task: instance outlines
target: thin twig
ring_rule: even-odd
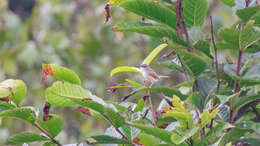
[[[150,91],[147,91],[147,95],[150,96],[148,98],[150,106],[150,109],[152,113],[152,118],[153,126],[156,127],[156,114],[153,108],[152,100],[151,99],[151,95]]]
[[[173,107],[172,102],[171,100],[166,97],[163,93],[160,93],[161,97],[171,106]]]
[[[218,96],[220,87],[219,73],[218,64],[217,49],[214,36],[214,29],[213,25],[212,16],[210,16],[211,28],[211,37],[214,48],[215,56],[214,62],[215,62],[216,71],[217,87],[216,93]],[[212,119],[210,124],[210,128],[212,128],[214,119]],[[216,100],[214,100],[214,105],[216,104]]]
[[[216,94],[219,94],[220,83],[219,76],[218,60],[217,53],[217,49],[214,36],[214,29],[213,31],[214,28],[213,27],[212,16],[210,16],[211,28],[211,32],[212,42],[214,47],[215,57],[215,61],[216,73],[217,85],[217,89]]]
[[[147,109],[141,119],[145,119],[149,111],[149,109]]]
[[[137,93],[138,92],[134,91],[132,92],[119,101],[118,104],[122,103],[123,102],[133,95]]]
[[[260,122],[260,115],[257,110],[255,106],[251,106],[252,109],[256,116],[258,122],[259,120]]]
[[[53,141],[51,142],[53,142],[59,146],[62,146],[62,144],[61,144],[51,136],[43,129],[37,124],[39,123],[34,123],[33,125],[37,128],[43,133],[50,139]]]

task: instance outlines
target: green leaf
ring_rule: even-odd
[[[21,133],[19,134],[18,134],[14,136],[8,138],[6,144],[13,144],[11,145],[17,144],[21,144],[31,142],[40,141],[44,141],[48,140],[48,139],[44,137],[37,134],[31,133]]]
[[[117,128],[118,128],[124,124],[125,120],[124,118],[119,115],[119,113],[117,113],[114,109],[107,107],[105,109],[106,116],[107,115],[111,121],[112,124]]]
[[[57,115],[51,114],[50,115],[51,117],[45,121],[38,120],[38,123],[40,126],[42,128],[49,134],[53,137],[55,137],[60,133],[64,126],[64,122],[62,118]]]
[[[221,49],[222,48],[227,49],[231,49],[238,50],[239,48],[239,30],[237,28],[233,27],[231,28],[227,28],[220,30],[219,34],[224,41],[226,43],[217,43],[217,47]]]
[[[235,46],[235,45],[225,42],[216,42],[216,46],[218,50],[237,50],[240,48]]]
[[[230,75],[233,80],[237,81],[240,87],[246,87],[250,86],[259,85],[260,83],[260,78],[255,78],[257,79],[251,78],[247,78],[239,76],[231,75]]]
[[[260,96],[258,93],[257,95],[253,95],[243,96],[239,97],[234,105],[234,109],[237,111],[238,110],[245,105],[256,100],[259,100],[259,96]]]
[[[135,106],[134,112],[142,111],[145,105],[145,102],[143,98],[139,99],[139,100],[136,107]]]
[[[185,129],[189,129],[193,127],[193,123],[191,114],[186,112],[182,112],[176,111],[172,110],[174,111],[169,111],[163,115],[174,117],[179,123],[180,123],[181,127]]]
[[[45,146],[56,146],[56,144],[52,142],[46,142],[42,145]]]
[[[108,4],[113,5],[117,5],[121,3],[121,2],[125,0],[109,0],[108,3]]]
[[[215,109],[211,111],[212,110],[207,109],[201,114],[199,118],[200,118],[200,122],[199,122],[196,124],[200,127],[198,128],[201,129],[207,125],[209,122],[210,124],[211,119],[212,119],[216,116],[219,111],[219,108],[217,108]]]
[[[119,6],[124,8],[129,11],[136,13],[136,14],[144,17],[167,25],[174,29],[176,29],[176,16],[175,12],[168,8],[160,5],[156,3],[149,2],[145,0],[125,0],[119,4]]]
[[[15,109],[10,109],[3,111],[0,113],[0,117],[12,117],[21,119],[26,121],[32,124],[34,124],[35,120],[36,120],[36,116],[34,111],[28,108],[13,108]]]
[[[256,42],[260,39],[260,32],[255,29],[254,26],[254,21],[252,20],[250,20],[246,25],[240,32],[239,39],[239,46],[240,50],[244,51],[245,50],[250,46]]]
[[[106,135],[100,135],[96,136],[92,136],[86,140],[92,144],[131,144],[131,142],[123,139],[118,139],[120,138],[113,137]]]
[[[237,100],[238,96],[239,97],[243,90],[240,90],[240,91],[234,94],[228,96],[226,95],[217,95],[217,96],[219,99],[221,104],[227,101],[231,101],[228,103],[230,104],[230,108],[232,109],[234,105]]]
[[[101,113],[94,111],[96,110],[89,109],[90,113],[90,116],[95,118],[99,120],[104,120],[102,121],[110,122],[102,115],[104,114],[99,114]]]
[[[0,101],[0,112],[10,109],[16,108],[15,107],[15,106],[9,103],[4,101]]]
[[[193,104],[196,108],[197,106],[197,109],[200,109],[200,106],[201,102],[200,104],[201,97],[199,92],[195,92],[191,94],[185,101],[185,102]]]
[[[216,82],[217,84],[216,80],[213,80],[213,79],[206,76],[200,76],[202,77],[198,77],[197,80],[199,88],[199,92],[201,97],[200,100],[200,102],[202,105],[206,104],[207,101],[206,101],[209,96],[214,90],[216,86]]]
[[[191,129],[189,129],[186,133],[185,131],[184,135],[180,136],[178,134],[174,133],[171,137],[172,142],[174,142],[176,144],[180,144],[184,142],[186,140],[192,136],[198,131],[199,127],[195,127]]]
[[[162,44],[158,46],[144,59],[144,60],[142,64],[146,64],[149,65],[152,60],[165,48],[169,45],[167,44]]]
[[[234,128],[232,129],[227,133],[224,133],[224,135],[222,139],[220,140],[219,145],[223,146],[230,142],[232,142],[238,140],[247,132],[249,131],[247,130],[242,129]]]
[[[11,93],[10,89],[9,89],[6,87],[1,86],[1,83],[0,85],[0,98],[4,98],[9,96]]]
[[[157,61],[159,65],[165,66],[166,67],[172,70],[176,70],[180,72],[184,72],[183,69],[180,64],[177,63],[179,63],[179,59],[177,57],[176,60],[172,60],[161,58],[160,57]]]
[[[141,131],[138,129],[134,127],[132,127],[128,125],[125,124],[123,125],[119,128],[123,130],[122,131],[124,134],[128,139],[133,141],[140,133]],[[136,113],[129,115],[128,113],[127,120],[132,121],[140,118],[140,113]]]
[[[115,102],[111,101],[107,100],[109,101],[104,101],[108,104],[111,104],[114,105],[114,106],[119,112],[123,113],[128,111],[128,107],[126,107]],[[109,106],[110,106],[111,105],[109,105]]]
[[[170,88],[156,87],[149,88],[145,87],[142,87],[138,88],[132,92],[140,92],[149,91],[153,91],[159,93],[164,93],[166,96],[171,97],[174,95],[178,96],[179,97],[183,100],[188,96],[182,94],[178,89],[174,88]]]
[[[238,140],[237,140],[234,142],[232,143],[237,143],[241,142],[244,143],[244,142],[249,144],[251,146],[258,146],[260,142],[259,138],[242,138]]]
[[[186,23],[188,27],[195,26],[202,26],[204,22],[205,17],[208,9],[208,4],[207,0],[184,0],[183,3],[183,15],[185,19]]]
[[[196,55],[183,50],[184,51],[178,51],[178,53],[180,57],[185,68],[187,69],[188,73],[194,77],[198,77],[201,73],[203,73],[207,66],[206,62],[205,61],[201,59],[202,58]]]
[[[141,124],[135,123],[130,123],[130,125],[139,129],[148,134],[158,138],[163,141],[167,142],[168,143],[172,143],[171,138],[172,133],[168,131],[163,129],[157,128],[152,127]]]
[[[81,81],[77,74],[73,71],[67,68],[59,66],[52,64],[43,64],[42,67],[44,71],[47,66],[50,66],[51,70],[53,73],[53,77],[59,80],[61,80],[69,82],[73,84],[76,84],[81,85]]]
[[[95,101],[82,99],[73,99],[74,102],[84,107],[87,107],[92,109],[100,113],[101,114],[105,113],[104,112],[104,108],[103,105]]]
[[[251,121],[243,121],[242,123],[236,124],[236,127],[242,129],[248,129],[252,130],[258,134],[260,134],[260,123],[255,122]]]
[[[116,74],[122,72],[132,72],[141,73],[140,69],[135,67],[125,66],[122,66],[118,67],[112,70],[110,74],[111,77]]]
[[[191,113],[188,110],[185,106],[185,103],[184,102],[180,100],[180,98],[175,95],[174,95],[172,100],[172,104],[175,108],[168,110],[164,115],[168,116],[172,116],[173,117],[177,120],[178,120],[179,124],[181,125],[183,129],[190,129],[194,127],[194,125]]]
[[[147,146],[158,146],[159,144],[159,142],[152,136],[144,133],[140,133],[138,136],[139,142],[144,145]]]
[[[173,30],[162,25],[152,25],[151,23],[137,22],[131,22],[127,23],[122,23],[114,26],[113,29],[114,31],[127,32],[134,32],[147,35],[158,38],[162,39],[160,38],[166,37],[173,41],[173,42],[183,46],[187,46],[189,45],[185,42],[179,39],[177,35],[176,31]]]
[[[255,20],[255,25],[259,25],[258,26],[260,25],[260,18],[259,20],[260,14],[260,6],[255,6],[253,7],[247,7],[243,9],[241,9],[236,12],[237,16],[245,22],[249,21],[251,18],[251,20]]]
[[[73,84],[66,82],[57,81],[50,87],[46,89],[45,94],[47,100],[51,105],[58,106],[72,106],[76,104],[70,99],[91,99],[91,93],[87,90],[83,89],[81,86],[74,84]]]
[[[26,84],[21,80],[7,79],[9,80],[6,80],[0,83],[0,98],[3,97],[7,97],[9,96],[11,100],[13,100],[17,105],[22,101],[26,94],[27,90]]]
[[[235,127],[234,126],[228,123],[220,123],[215,126],[214,127],[214,128],[207,132],[205,136],[205,140],[210,141],[210,143],[213,143],[218,140],[220,136],[218,135],[222,132],[227,129],[231,128]]]
[[[200,40],[196,42],[195,43],[193,47],[193,48],[202,52],[209,57],[211,57],[210,50],[210,45],[208,41]]]
[[[235,6],[235,0],[219,0],[228,6],[231,7]]]
[[[126,79],[124,80],[126,81],[130,84],[135,87],[139,87],[143,86],[143,85],[139,83],[132,80]]]

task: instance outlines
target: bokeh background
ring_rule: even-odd
[[[129,74],[125,74],[111,78],[109,74],[114,67],[122,65],[128,65],[135,66],[140,64],[144,58],[161,40],[132,33],[127,33],[113,32],[111,29],[113,25],[121,22],[142,20],[142,18],[117,7],[112,7],[111,12],[112,17],[108,24],[104,24],[104,7],[107,0],[0,0],[0,81],[10,78],[21,79],[25,81],[28,87],[28,93],[22,104],[24,106],[34,106],[36,110],[39,110],[39,116],[42,115],[42,108],[45,100],[44,95],[44,89],[50,85],[52,79],[49,77],[45,85],[40,85],[41,73],[41,65],[44,63],[51,63],[64,66],[73,70],[79,75],[83,82],[84,87],[88,89],[98,96],[102,98],[116,101],[128,93],[127,88],[112,95],[107,93],[106,88],[116,83],[124,82],[124,78],[134,79],[141,82],[140,77]],[[102,134],[109,125],[101,121],[97,121],[78,112],[73,108],[52,108],[51,112],[63,116],[65,121],[65,128],[57,138],[62,144],[75,143],[84,140],[84,138],[95,134]],[[209,11],[204,27],[203,32],[192,30],[191,32],[194,37],[201,35],[206,38],[210,38],[209,17],[212,14],[216,31],[223,26],[231,26],[235,21],[234,10],[224,5],[220,2],[216,0],[209,0]],[[0,145],[2,145],[8,136],[13,135],[19,132],[35,130],[30,125],[22,121],[15,119],[3,119],[0,119]],[[155,61],[152,65],[154,69],[162,74],[166,74],[171,76],[171,80],[167,82],[158,84],[168,84],[172,86],[181,80],[182,76],[177,71],[163,70]],[[131,100],[134,100],[142,95],[138,95]],[[240,7],[239,3],[235,8]],[[240,4],[244,4],[242,0]]]

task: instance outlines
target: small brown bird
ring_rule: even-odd
[[[141,66],[140,64],[140,68],[142,73],[144,83],[145,85],[146,81],[152,82],[151,83],[149,87],[153,87],[151,86],[160,79],[163,78],[169,78],[169,76],[163,76],[159,75],[151,68],[146,64],[142,64]]]

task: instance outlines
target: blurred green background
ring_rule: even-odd
[[[4,0],[0,0],[0,81],[10,78],[21,79],[27,83],[28,89],[27,96],[21,105],[26,106],[35,106],[41,117],[44,100],[44,89],[50,85],[52,79],[48,78],[46,85],[40,85],[41,75],[41,63],[51,63],[64,66],[73,70],[79,75],[83,82],[84,87],[88,89],[98,96],[103,98],[117,101],[121,96],[126,95],[127,89],[112,95],[106,93],[106,88],[118,82],[123,82],[124,78],[136,79],[140,81],[140,77],[126,74],[110,78],[109,74],[112,69],[117,66],[124,65],[134,66],[139,65],[142,60],[155,46],[159,44],[160,40],[136,34],[128,33],[113,32],[111,29],[113,25],[121,22],[142,20],[142,18],[117,7],[111,8],[112,18],[108,24],[104,24],[104,7],[107,0]],[[88,136],[96,134],[102,134],[108,126],[104,122],[98,121],[86,116],[82,115],[73,108],[52,108],[51,112],[61,115],[65,120],[65,127],[61,134],[56,138],[63,143],[76,143]],[[231,26],[235,20],[234,11],[215,0],[209,0],[210,6],[208,16],[212,15],[214,19],[215,31],[223,26]],[[3,119],[0,119],[0,145],[4,142],[7,137],[23,131],[33,131],[34,129],[28,124],[16,119]],[[153,67],[162,74],[170,74],[172,80],[164,84],[174,85],[182,76],[175,71],[164,70],[155,62]],[[203,32],[193,32],[192,36],[196,37],[200,33],[204,33],[206,38],[210,38],[209,22],[207,18]]]

